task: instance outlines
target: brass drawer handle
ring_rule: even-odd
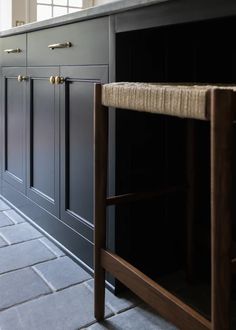
[[[55,84],[60,85],[58,84],[63,84],[65,82],[65,78],[64,77],[56,76],[55,79]]]
[[[19,48],[15,48],[17,49],[5,49],[4,52],[9,54],[14,53],[19,53],[23,51]]]
[[[60,48],[68,48],[72,47],[72,43],[70,42],[66,42],[64,43],[60,43],[52,44],[48,45],[48,49],[49,48],[52,50]]]
[[[17,78],[18,82],[27,81],[28,79],[28,77],[26,76],[19,75]]]

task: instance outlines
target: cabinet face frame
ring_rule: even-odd
[[[61,220],[92,242],[93,240],[93,214],[90,219],[86,219],[83,215],[70,209],[70,180],[71,180],[69,171],[70,149],[70,145],[74,142],[70,140],[69,133],[72,134],[70,126],[70,102],[77,102],[78,100],[70,100],[70,86],[78,84],[82,84],[88,94],[83,95],[83,96],[91,106],[92,117],[93,119],[93,87],[94,83],[106,83],[108,80],[108,68],[107,64],[102,66],[62,66],[60,69],[60,75],[66,78],[66,83],[60,86],[60,104],[61,108],[60,111],[61,117],[60,121],[61,125],[61,130],[60,134],[61,138],[61,173],[60,177],[61,195]],[[91,195],[90,201],[86,207],[91,207],[93,210],[93,196]],[[78,103],[78,113],[82,116]],[[93,150],[93,142],[90,146],[90,151]],[[92,154],[90,160],[92,163],[93,156]],[[75,198],[81,198],[75,194]],[[94,182],[92,177],[90,182]],[[93,169],[91,174],[93,177]],[[84,137],[83,133],[80,134]],[[93,141],[93,135],[91,140]],[[79,142],[78,147],[79,149]]]
[[[59,67],[43,67],[33,68],[29,67],[27,70],[29,81],[27,93],[27,169],[27,196],[32,200],[52,214],[59,217],[59,154],[60,150],[59,145],[59,86],[50,84],[50,76],[59,76]],[[49,135],[50,130],[48,125],[52,124],[53,136],[53,141],[47,141],[53,145],[52,151],[54,155],[47,155],[53,157],[52,174],[53,187],[48,186],[53,192],[53,196],[49,196],[43,189],[47,190],[47,182],[43,178],[43,171],[45,171],[45,176],[50,177],[49,173],[46,173],[47,169],[46,164],[47,159],[44,153],[46,146],[45,136]],[[37,108],[35,105],[34,94],[37,82],[45,82],[48,86],[42,85],[44,95],[42,102],[42,109],[40,104],[38,99],[37,101]],[[43,118],[41,112],[46,116],[48,112],[45,112],[44,105],[47,110],[52,110],[51,116],[52,120],[50,123],[45,123],[46,127],[46,132],[42,131],[45,127],[41,126]],[[34,183],[35,179],[34,174],[37,173],[37,182],[41,181],[42,183],[41,189],[37,188]],[[38,164],[34,163],[34,158],[38,157],[39,163],[43,164],[43,168],[34,169]],[[47,108],[47,101],[53,103],[53,110],[49,105]],[[52,90],[53,88],[53,94],[50,94]],[[40,131],[40,125],[42,130]],[[40,150],[40,144],[42,148]],[[35,153],[35,148],[37,153]]]
[[[18,75],[26,76],[26,68],[2,68],[2,129],[3,133],[2,135],[3,141],[2,174],[2,178],[16,189],[22,193],[26,192],[26,116],[26,91],[27,81],[18,82]],[[20,93],[17,105],[15,103],[11,109],[8,103],[8,92],[14,93],[14,97],[16,97],[17,92]],[[9,168],[10,161],[14,163],[15,170],[17,170],[17,166],[21,174],[20,176]],[[14,92],[14,89],[10,89],[9,83],[13,81],[15,87],[19,88],[19,90]],[[16,143],[18,143],[18,150],[13,150],[9,150]],[[19,114],[21,111],[21,117]],[[12,146],[9,146],[11,142]],[[17,152],[18,151],[18,158],[17,156]]]

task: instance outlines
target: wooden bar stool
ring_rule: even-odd
[[[95,316],[97,320],[102,320],[104,316],[105,271],[110,273],[151,306],[163,317],[169,320],[181,329],[190,330],[228,330],[230,326],[230,306],[231,276],[236,270],[236,256],[232,257],[232,177],[233,167],[232,160],[233,138],[233,122],[236,116],[236,103],[235,88],[228,86],[180,85],[147,84],[139,83],[113,83],[105,85],[95,84],[95,193],[94,197],[95,207],[95,246],[94,250],[95,262]],[[106,206],[148,198],[148,194],[137,193],[108,197],[107,192],[108,131],[108,107],[113,107],[192,119],[210,121],[211,179],[211,237],[211,267],[212,287],[211,304],[212,312],[210,321],[169,292],[119,256],[106,249]],[[161,196],[166,191],[158,191],[155,196]]]

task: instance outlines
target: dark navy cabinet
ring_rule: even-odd
[[[1,164],[2,170],[1,195],[60,243],[90,271],[93,267],[93,109],[93,103],[94,83],[107,83],[109,78],[109,66],[110,54],[109,49],[110,27],[111,21],[108,16],[21,34],[1,39],[1,53],[2,77],[1,81],[2,89],[2,111],[1,130],[3,154]]]

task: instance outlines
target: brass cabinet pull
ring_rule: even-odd
[[[49,48],[52,50],[60,48],[68,48],[72,47],[72,43],[70,42],[66,42],[64,43],[60,43],[52,44],[48,45],[48,49]]]
[[[27,81],[28,79],[28,77],[26,76],[19,75],[17,78],[18,82]]]
[[[50,83],[53,84],[60,85],[58,84],[63,84],[65,82],[65,78],[63,77],[57,76],[53,77],[55,76],[51,76],[49,79]]]
[[[49,80],[51,84],[55,84],[55,77],[53,76],[51,76]]]
[[[5,49],[4,52],[9,54],[14,53],[19,53],[23,51],[19,48],[15,48],[17,49]]]
[[[63,84],[65,82],[65,78],[64,77],[56,76],[55,79],[55,84],[60,85],[58,84]]]

